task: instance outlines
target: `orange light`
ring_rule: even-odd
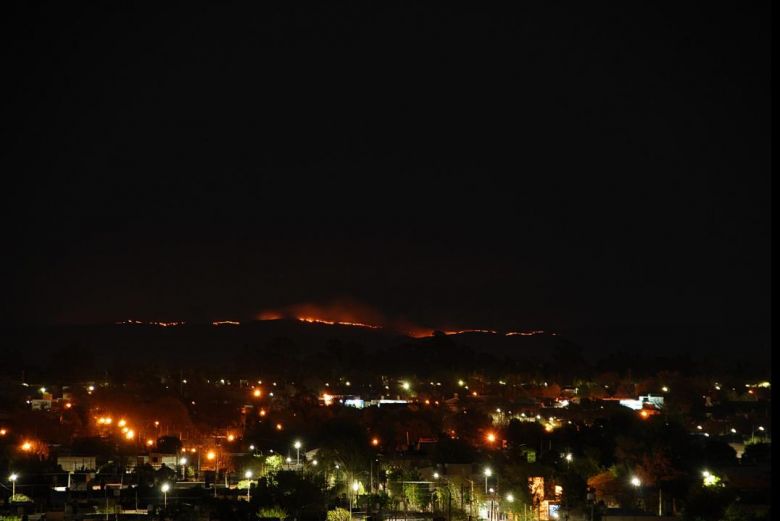
[[[426,399],[425,402],[426,405],[430,405],[430,400],[428,399]]]
[[[259,414],[260,416],[264,416],[266,415],[266,411],[264,409],[260,409]]]
[[[127,431],[126,431],[125,435],[126,439],[131,440],[135,437],[135,434],[133,430],[131,429]]]
[[[227,441],[232,442],[235,440],[235,436],[232,434],[228,434],[227,439]]]
[[[373,446],[378,446],[379,444],[379,439],[375,437],[375,438],[372,439],[371,442]]]
[[[157,427],[159,426],[160,422],[158,421],[154,421],[154,425]]]
[[[109,426],[112,422],[112,418],[110,417],[106,417],[103,419],[105,424],[109,424]]]
[[[126,420],[122,419],[121,418],[118,422],[118,426],[121,427],[127,426],[126,425]]]
[[[191,453],[195,453],[196,452],[196,448],[191,448],[190,451]]]
[[[486,435],[486,438],[489,443],[493,443],[496,441],[496,437],[494,433],[492,432],[491,432]]]
[[[21,446],[21,450],[27,452],[31,451],[33,447],[33,444],[29,441],[25,441]]]
[[[155,442],[151,439],[147,439],[146,441],[146,445],[148,446],[152,446],[154,443]]]
[[[276,429],[280,431],[281,431],[283,427],[281,423],[277,423],[276,425]]]
[[[72,407],[72,403],[69,403],[69,402],[65,404],[65,408],[68,409],[70,409]]]
[[[213,461],[216,457],[216,453],[213,451],[209,451],[207,454],[207,459],[211,461]]]
[[[475,390],[474,392],[473,390],[472,395],[476,397],[478,394]]]
[[[0,436],[5,436],[7,433],[7,429],[3,428],[1,429],[0,430]]]
[[[646,410],[641,410],[640,415],[643,419],[645,419],[649,417],[649,412]]]
[[[253,396],[258,398],[262,396],[262,391],[259,389],[255,389],[253,392]]]

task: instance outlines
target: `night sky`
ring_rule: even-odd
[[[144,7],[21,2],[2,5],[3,71],[3,325],[113,322],[129,317],[151,320],[251,319],[261,311],[307,303],[358,306],[362,313],[434,327],[549,328],[684,325],[770,330],[770,2],[689,5],[677,3],[522,4],[511,11],[388,4],[386,10],[363,10],[363,3],[314,9],[186,3],[176,8],[151,1]]]

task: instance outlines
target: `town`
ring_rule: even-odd
[[[9,374],[3,380],[4,407],[0,410],[4,509],[9,514],[46,515],[47,519],[131,518],[160,519],[241,519],[264,518],[341,521],[351,519],[428,519],[504,521],[617,519],[629,515],[715,519],[727,512],[731,519],[766,519],[769,502],[771,423],[771,382],[737,375],[707,376],[664,368],[656,371],[603,371],[584,363],[578,369],[569,366],[565,380],[557,368],[523,370],[514,365],[486,364],[487,370],[465,364],[411,365],[403,374],[387,374],[339,359],[303,373],[295,360],[279,361],[272,371],[259,358],[220,374],[206,367],[175,370],[151,366],[146,370],[86,380],[56,378],[24,382]],[[438,335],[428,348],[445,363],[446,349],[454,350],[453,335]],[[66,360],[62,374],[78,372]]]

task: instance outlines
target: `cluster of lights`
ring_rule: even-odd
[[[121,419],[117,421],[117,425],[121,430],[122,433],[127,440],[133,440],[135,437],[135,432],[127,423],[126,419]],[[98,424],[107,426],[113,424],[113,420],[109,415],[104,417],[100,417],[96,419]],[[147,445],[151,445],[148,442],[147,440]]]

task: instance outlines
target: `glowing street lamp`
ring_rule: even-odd
[[[641,481],[637,476],[633,476],[630,481],[631,485],[635,487],[640,487],[641,485]]]
[[[170,484],[168,483],[163,483],[161,487],[161,491],[163,492],[164,496],[164,507],[167,508],[167,494],[170,489]]]
[[[408,382],[403,382],[402,384],[402,388],[407,391],[411,390],[410,389],[410,383]]]
[[[514,502],[514,498],[513,494],[509,493],[506,497],[507,501],[511,503]]]
[[[492,474],[492,470],[488,467],[489,468],[485,468],[483,473],[485,477],[485,493],[488,493],[488,478],[493,475]]]
[[[15,487],[16,481],[18,478],[18,474],[14,473],[13,473],[9,476],[9,480],[11,481],[12,485],[12,499],[15,495]]]
[[[433,474],[433,478],[437,480],[439,479],[440,475],[439,476],[438,472],[434,472]]]
[[[294,448],[296,449],[296,465],[300,465],[300,449],[302,445],[302,443],[298,440],[296,440],[294,444]]]
[[[250,480],[250,483],[247,484],[247,501],[250,502],[251,500],[251,479],[253,475],[253,474],[251,470],[247,470],[244,475],[247,480]]]

